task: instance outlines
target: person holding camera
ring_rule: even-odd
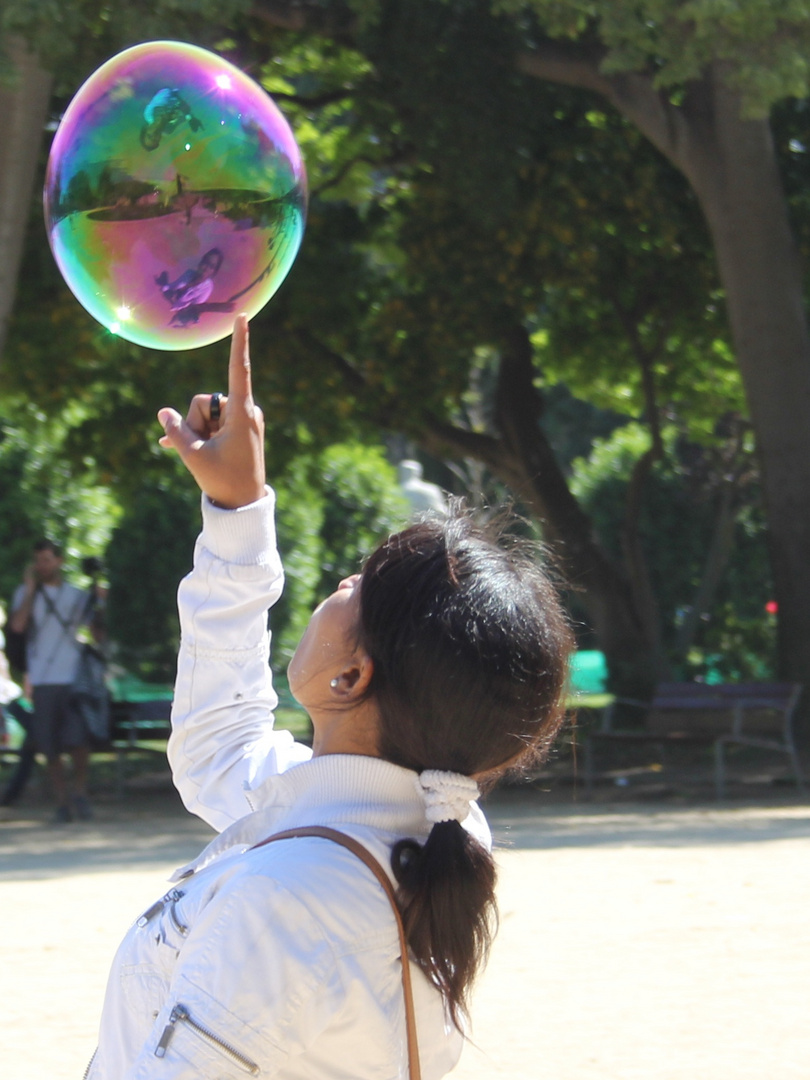
[[[87,781],[90,741],[88,731],[80,713],[71,702],[71,690],[79,663],[81,647],[76,635],[80,626],[89,625],[97,633],[99,625],[97,610],[98,588],[95,584],[89,593],[63,580],[63,554],[60,546],[47,538],[35,542],[32,562],[26,569],[23,582],[15,592],[9,624],[11,629],[26,636],[27,673],[33,701],[32,730],[36,749],[46,756],[51,789],[56,805],[55,824],[70,822],[75,814],[81,821],[92,818],[92,809],[87,797]],[[70,799],[62,756],[69,753],[73,764],[73,793]]]

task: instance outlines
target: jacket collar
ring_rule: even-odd
[[[358,826],[389,834],[396,838],[406,835],[424,839],[431,828],[425,816],[425,805],[417,790],[415,772],[378,758],[355,755],[323,755],[295,765],[283,772],[270,777],[257,787],[245,792],[248,804],[256,809],[226,829],[208,845],[198,857],[171,875],[174,881],[208,865],[225,851],[239,848],[245,850],[279,830],[311,825]]]

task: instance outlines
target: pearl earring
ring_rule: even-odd
[[[336,689],[339,683],[339,679],[336,677],[331,680],[330,685],[332,689]]]

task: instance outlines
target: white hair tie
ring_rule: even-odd
[[[415,781],[417,789],[424,799],[427,819],[434,824],[446,821],[464,821],[470,812],[470,803],[478,799],[480,793],[477,782],[470,777],[454,772],[435,770],[425,770],[419,774]]]

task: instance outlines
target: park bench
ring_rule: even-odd
[[[171,732],[172,689],[167,686],[154,686],[129,678],[125,687],[122,682],[114,687],[116,693],[111,694],[109,736],[104,742],[95,743],[93,753],[115,755],[115,787],[118,797],[123,798],[127,776],[127,761],[130,755],[154,754],[158,759],[165,759],[167,742]],[[0,731],[0,769],[14,766],[21,752],[21,741],[14,745],[5,742]],[[285,680],[278,679],[276,689],[280,708],[301,711],[301,707],[294,701]],[[295,734],[300,741],[309,742],[307,733],[300,731]]]
[[[133,701],[112,700],[110,708],[110,736],[108,745],[99,748],[114,751],[116,759],[116,789],[119,797],[123,797],[126,777],[126,759],[131,754],[153,753],[165,759],[166,746],[171,730],[171,699],[161,698]]]
[[[596,748],[610,744],[657,743],[701,743],[714,746],[714,769],[717,800],[724,798],[726,773],[725,750],[732,743],[787,754],[798,787],[804,789],[804,780],[793,734],[793,718],[802,690],[800,683],[752,682],[733,684],[663,682],[658,684],[651,701],[645,702],[616,698],[602,713],[600,725],[586,735],[584,749],[585,797],[591,798],[596,772]],[[627,705],[642,711],[642,727],[619,726],[618,715],[627,715]]]
[[[154,749],[155,740],[165,744],[171,730],[171,700],[163,698],[138,701],[115,701],[111,702],[110,725],[110,742],[113,747],[119,747],[123,750]]]
[[[123,796],[126,778],[126,761],[130,754],[155,754],[162,758],[166,756],[166,745],[171,732],[171,711],[172,703],[170,691],[166,688],[155,698],[147,696],[149,689],[148,684],[143,684],[138,693],[131,693],[129,700],[112,700],[110,718],[110,742],[98,749],[115,752],[116,758],[116,789],[119,796]],[[284,679],[277,679],[275,686],[279,708],[302,710],[294,700]],[[308,741],[306,735],[300,733],[296,736],[302,741]]]
[[[128,755],[150,753],[165,757],[166,745],[171,729],[170,717],[171,699],[161,698],[134,701],[112,700],[110,704],[109,738],[93,745],[93,752],[114,754],[116,763],[116,790],[119,797],[123,797],[126,775],[126,760]],[[13,746],[4,742],[0,747],[0,764],[11,766],[15,764],[22,750],[22,743]]]

